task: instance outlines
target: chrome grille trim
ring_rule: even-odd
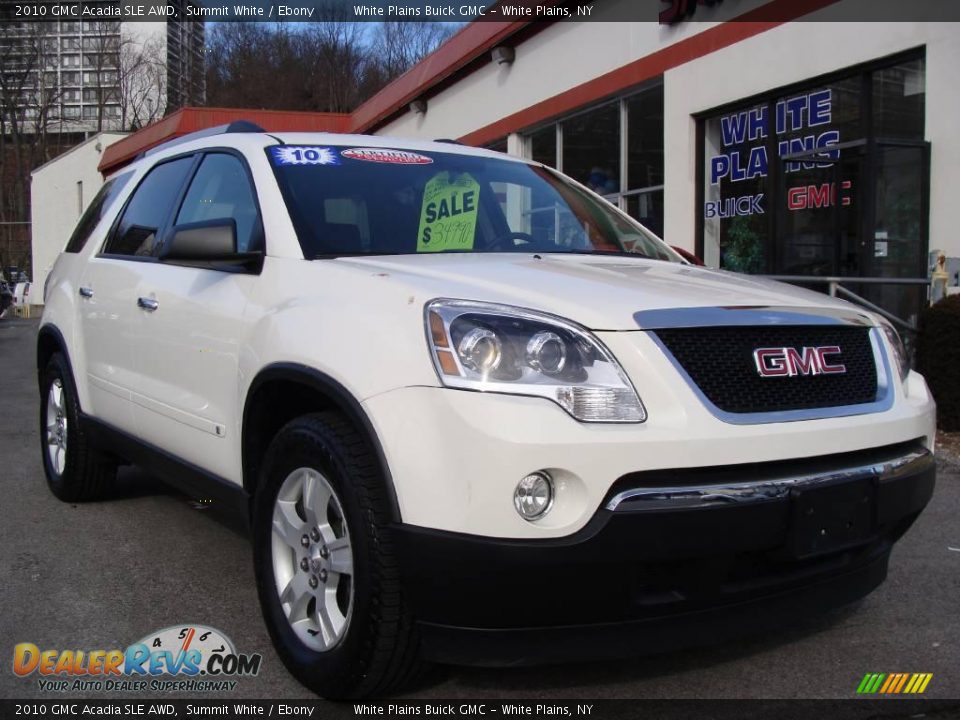
[[[634,313],[633,317],[639,328],[643,330],[729,326],[803,325],[849,325],[872,327],[877,325],[868,315],[854,308],[806,308],[767,306],[714,306],[708,307],[674,308],[647,310]]]

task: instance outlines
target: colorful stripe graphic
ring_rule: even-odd
[[[857,694],[923,694],[932,679],[933,673],[867,673],[864,677],[856,690]]]

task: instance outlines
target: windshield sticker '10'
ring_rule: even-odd
[[[433,163],[432,158],[409,151],[381,148],[353,148],[341,151],[341,156],[348,159],[387,164],[402,165],[421,165]]]
[[[277,165],[339,165],[341,161],[333,149],[328,147],[302,146],[274,146],[269,148],[273,162]]]
[[[473,250],[480,188],[479,183],[466,173],[461,174],[451,180],[449,172],[441,172],[425,185],[418,236],[417,252],[436,252],[454,250]]]

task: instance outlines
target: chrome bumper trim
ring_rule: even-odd
[[[668,509],[712,506],[759,502],[784,498],[794,489],[874,477],[888,479],[921,471],[934,463],[934,455],[925,448],[909,452],[896,458],[824,472],[790,476],[738,483],[709,484],[690,486],[636,488],[622,491],[609,500],[605,507],[610,511]],[[620,507],[626,503],[631,507]]]

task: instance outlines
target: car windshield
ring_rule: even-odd
[[[678,256],[651,233],[607,203],[549,169],[512,160],[452,153],[355,147],[283,145],[266,148],[307,259],[335,256],[456,252],[482,253],[503,252],[627,254],[678,262]]]

